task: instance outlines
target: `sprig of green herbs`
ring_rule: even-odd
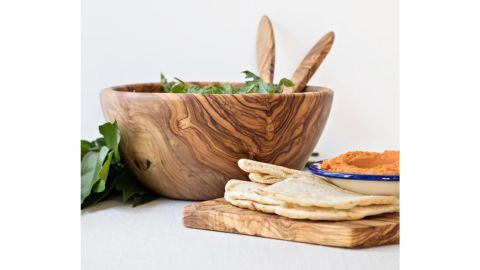
[[[124,163],[121,157],[119,149],[120,135],[120,131],[116,122],[112,123],[108,122],[98,127],[102,137],[92,141],[81,140],[81,209],[88,207],[113,196],[122,194],[123,202],[130,203],[135,206],[157,199],[158,195],[150,191],[139,182],[135,178]]]
[[[257,75],[249,71],[243,71],[247,80],[244,86],[237,87],[230,84],[214,84],[205,86],[201,86],[197,84],[190,83],[186,83],[177,78],[173,78],[177,81],[168,81],[162,72],[160,79],[160,83],[165,93],[180,93],[203,94],[238,94],[261,93],[268,93],[272,94],[277,93],[281,93],[283,86],[290,87],[294,86],[293,82],[286,78],[282,78],[277,85],[265,82]]]

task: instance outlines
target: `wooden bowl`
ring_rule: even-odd
[[[230,179],[241,179],[248,180],[247,174],[238,167],[237,162],[241,157],[275,164],[295,169],[303,169],[323,130],[331,108],[333,97],[333,91],[327,88],[311,86],[306,88],[306,92],[290,94],[183,94],[163,93],[160,83],[146,83],[113,87],[102,90],[101,99],[103,113],[108,121],[117,121],[121,132],[120,148],[122,156],[131,170],[141,182],[154,191],[168,198],[192,200],[206,200],[223,196],[225,183]],[[214,82],[194,82],[200,84],[211,84]]]

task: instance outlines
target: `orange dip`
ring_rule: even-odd
[[[329,160],[324,161],[321,165],[321,169],[333,172],[360,174],[389,175],[400,175],[399,164],[400,151],[389,151],[387,150],[382,153],[359,151],[351,151]]]

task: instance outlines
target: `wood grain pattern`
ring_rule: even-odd
[[[309,81],[325,58],[329,52],[333,44],[335,36],[333,32],[329,32],[320,39],[309,52],[302,61],[294,73],[291,79],[295,85],[292,87],[286,87],[283,89],[283,93],[287,93],[302,92]]]
[[[210,230],[250,235],[285,240],[330,246],[354,248],[375,246],[399,243],[399,213],[384,214],[354,221],[338,221],[334,222],[318,221],[294,220],[279,216],[240,208],[231,205],[222,198],[189,205],[184,208],[183,215],[183,225],[190,228]]]
[[[273,27],[269,18],[264,15],[261,19],[257,32],[257,66],[260,78],[264,81],[271,83],[273,82],[275,63],[275,41]]]
[[[120,149],[127,164],[140,181],[153,190],[166,197],[193,200],[203,200],[223,197],[225,183],[232,178],[248,180],[247,174],[238,168],[237,161],[242,158],[252,159],[297,169],[302,169],[319,139],[329,115],[334,93],[329,89],[318,87],[308,87],[306,93],[290,94],[247,94],[225,95],[204,95],[161,93],[161,85],[153,83],[147,84],[128,85],[104,89],[101,94],[102,111],[108,121],[117,121],[121,132]]]

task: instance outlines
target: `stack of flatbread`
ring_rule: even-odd
[[[367,216],[400,211],[397,197],[391,196],[364,195],[342,189],[332,184],[323,178],[310,173],[246,159],[241,159],[237,162],[241,169],[249,173],[249,178],[253,181],[229,180],[225,188],[225,200],[235,206],[283,216],[294,219],[325,220],[354,220],[361,219]]]

